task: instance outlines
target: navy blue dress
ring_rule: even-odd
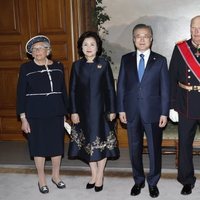
[[[28,134],[28,140],[30,153],[31,157],[38,156],[45,157],[49,157],[56,156],[64,154],[64,117],[67,113],[67,95],[65,83],[64,78],[64,72],[63,65],[59,62],[54,62],[50,65],[48,65],[48,70],[43,66],[37,65],[34,61],[30,61],[21,65],[20,70],[17,88],[17,115],[20,115],[20,113],[25,113],[28,121],[30,125],[31,133]]]
[[[115,102],[116,98],[114,85],[114,81],[112,73],[109,62],[103,58],[97,57],[93,63],[87,63],[85,58],[79,60],[73,63],[72,68],[70,83],[70,107],[71,113],[75,113],[79,114],[80,119],[80,123],[76,125],[73,125],[72,130],[71,139],[69,147],[69,157],[73,158],[77,157],[87,162],[96,161],[100,160],[104,158],[109,158],[113,159],[119,157],[119,152],[117,140],[115,130],[115,122],[110,122],[107,117],[109,113],[115,113]]]

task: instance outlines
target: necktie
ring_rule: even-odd
[[[142,77],[144,73],[145,66],[144,65],[144,54],[140,54],[140,58],[138,72],[140,82],[142,78]]]

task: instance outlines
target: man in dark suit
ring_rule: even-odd
[[[161,55],[151,51],[151,47],[153,39],[153,35],[152,28],[144,24],[138,24],[133,29],[133,40],[136,51],[127,54],[122,56],[118,82],[118,97],[117,95],[119,117],[121,122],[127,124],[130,156],[132,166],[133,176],[135,183],[131,191],[131,195],[135,196],[140,194],[141,190],[145,185],[145,177],[142,160],[143,144],[143,137],[145,132],[147,140],[150,164],[150,169],[147,178],[149,189],[149,193],[151,197],[156,197],[160,194],[157,185],[161,175],[161,154],[162,132],[163,127],[167,124],[167,118],[169,110],[169,76],[166,58]],[[145,69],[141,71],[142,65]]]
[[[180,194],[186,195],[191,194],[197,177],[194,176],[194,169],[192,157],[192,146],[197,128],[197,127],[200,122],[200,56],[200,15],[193,18],[190,25],[191,39],[177,43],[175,46],[172,56],[169,69],[170,73],[171,97],[171,107],[169,116],[172,121],[177,122],[179,121],[178,126],[179,145],[178,170],[178,175],[177,179],[183,186]]]

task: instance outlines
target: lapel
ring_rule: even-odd
[[[128,62],[127,62],[129,65],[128,76],[135,77],[138,79],[139,82],[138,74],[137,69],[137,59],[136,52],[133,52],[129,58]],[[131,80],[135,80],[133,79],[131,78]]]
[[[148,77],[148,73],[155,62],[157,58],[155,53],[151,51],[149,57],[149,58],[147,62],[146,68],[145,69],[144,74],[142,78],[142,82],[144,80],[147,75]]]
[[[136,74],[138,74],[137,69],[137,58],[136,54],[137,56],[136,52],[137,51],[133,52],[132,57],[132,62],[130,62],[131,64],[131,68],[133,69],[133,73]]]

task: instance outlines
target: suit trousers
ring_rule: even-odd
[[[195,184],[196,178],[194,175],[193,155],[192,153],[193,149],[193,143],[197,128],[197,127],[200,122],[200,120],[193,119],[189,119],[184,116],[180,114],[179,115],[178,134],[179,142],[178,171],[178,175],[177,179],[180,183],[184,185],[187,184]]]
[[[149,160],[150,167],[149,165],[149,172],[147,176],[147,181],[150,187],[151,186],[156,186],[160,178],[161,174],[161,152],[162,134],[162,130],[159,126],[159,122],[153,123],[146,123],[142,120],[140,116],[138,116],[132,121],[127,123],[128,135],[128,139],[130,155],[131,165],[132,163],[133,178],[136,184],[140,184],[145,181],[145,175],[143,165],[143,141],[144,133],[146,134],[147,142],[148,146]]]

